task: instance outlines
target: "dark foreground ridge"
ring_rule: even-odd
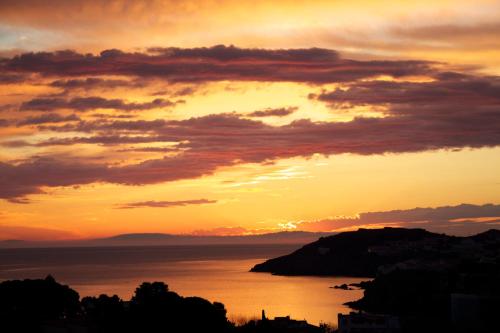
[[[318,240],[304,246],[291,254],[268,260],[263,263],[255,265],[250,271],[255,272],[266,272],[281,275],[351,276],[356,277],[375,277],[383,266],[395,264],[410,260],[423,261],[432,261],[443,260],[448,262],[468,257],[472,254],[478,255],[487,252],[487,245],[493,240],[500,239],[500,230],[493,229],[480,234],[468,237],[460,237],[434,233],[421,229],[389,228],[381,229],[360,229],[356,231],[340,233],[329,237],[322,237]],[[471,249],[480,253],[470,253]]]
[[[169,290],[167,285],[162,282],[143,282],[136,290],[130,301],[124,301],[117,296],[101,295],[97,297],[85,297],[80,300],[78,293],[69,287],[58,283],[50,275],[46,279],[5,281],[0,283],[0,333],[39,333],[73,333],[146,332],[199,333],[203,332],[228,333],[323,333],[330,331],[327,326],[317,327],[306,322],[293,320],[288,317],[279,317],[272,320],[264,317],[260,320],[251,320],[237,326],[227,319],[225,306],[221,303],[209,301],[198,297],[183,297]]]
[[[433,233],[420,229],[385,228],[372,230],[362,229],[320,239],[288,255],[270,260],[255,266],[251,271],[290,275],[336,275],[373,277],[371,281],[363,282],[357,286],[364,289],[364,296],[359,300],[347,303],[352,308],[363,312],[349,315],[339,315],[339,332],[500,332],[498,317],[500,313],[500,230],[491,230],[471,237],[456,237]],[[350,286],[337,286],[348,290]]]

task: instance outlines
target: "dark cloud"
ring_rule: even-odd
[[[477,205],[467,204],[462,204],[455,206],[448,206],[433,208],[417,208],[411,209],[361,213],[357,218],[338,218],[315,221],[304,221],[297,223],[297,227],[302,230],[313,231],[329,231],[349,229],[359,227],[401,226],[410,228],[421,227],[431,231],[462,235],[478,233],[493,228],[500,228],[500,204],[494,204]]]
[[[192,86],[188,87],[185,87],[179,90],[174,93],[174,96],[186,96],[193,95],[197,90],[197,88]]]
[[[43,130],[57,132],[76,132],[91,133],[101,131],[99,132],[105,131],[107,134],[117,132],[137,132],[135,133],[151,132],[163,128],[167,123],[167,121],[162,119],[150,120],[115,120],[112,116],[108,118],[103,117],[105,121],[100,120],[98,121],[82,121],[76,124],[67,124],[60,126],[39,126],[39,130]]]
[[[7,201],[11,203],[18,204],[28,204],[32,202],[27,198],[23,197],[16,197],[14,198],[8,198]]]
[[[144,185],[199,177],[212,174],[219,168],[245,163],[268,163],[282,158],[307,157],[317,154],[329,155],[346,153],[363,154],[405,153],[441,149],[492,147],[500,145],[500,81],[499,77],[475,76],[450,72],[432,72],[433,82],[381,81],[364,81],[346,82],[343,89],[321,92],[310,97],[330,104],[367,105],[384,106],[384,117],[374,118],[358,117],[346,122],[315,122],[307,119],[295,120],[286,125],[274,126],[238,113],[216,114],[180,120],[129,120],[106,118],[47,124],[40,123],[37,128],[44,131],[71,134],[34,143],[17,142],[36,146],[90,144],[115,146],[151,143],[162,147],[163,157],[149,160],[136,164],[109,165],[84,158],[69,161],[59,156],[29,159],[25,161],[0,164],[0,199],[20,199],[30,194],[41,193],[45,187],[69,186],[101,182],[131,185]],[[1,65],[11,69],[75,75],[122,74],[140,74],[165,76],[169,79],[181,74],[184,79],[195,72],[202,77],[217,80],[227,78],[237,79],[296,80],[333,82],[340,77],[335,74],[351,72],[350,79],[385,73],[390,75],[421,74],[431,70],[428,63],[372,62],[344,60],[332,51],[316,49],[294,50],[259,50],[228,47],[189,49],[156,49],[146,53],[128,53],[116,50],[105,51],[98,56],[64,52],[27,54],[7,60]],[[129,103],[119,99],[105,99],[100,97],[70,98],[38,98],[24,103],[22,109],[49,111],[56,109],[70,109],[82,111],[98,108],[107,108],[127,111],[153,108],[173,102],[161,99],[143,103]],[[284,115],[294,109],[290,108],[254,111],[254,116]],[[145,147],[128,147],[129,151],[141,151]],[[391,68],[400,68],[403,72],[389,72]],[[92,69],[97,73],[78,73]],[[74,132],[83,133],[74,137]]]
[[[149,48],[148,51],[154,54],[167,56],[172,59],[210,59],[218,61],[245,61],[249,60],[272,61],[286,61],[301,62],[318,61],[318,62],[335,60],[340,58],[338,52],[331,50],[318,48],[300,49],[280,49],[276,50],[262,49],[245,49],[232,46],[217,45],[212,47],[190,48]],[[109,50],[110,54],[117,55],[121,55],[125,53],[117,50]]]
[[[194,200],[170,201],[154,201],[134,202],[130,203],[122,204],[117,207],[119,209],[124,209],[145,208],[147,207],[152,208],[166,208],[183,206],[192,205],[209,204],[216,203],[216,200],[202,199],[192,199]]]
[[[339,104],[362,105],[387,104],[409,104],[416,108],[422,105],[455,105],[463,109],[465,105],[471,106],[480,105],[489,105],[500,106],[500,77],[480,77],[468,76],[457,73],[441,73],[436,76],[436,80],[431,82],[412,82],[378,81],[356,82],[351,84],[346,88],[339,88],[329,92],[325,91],[320,94],[311,94],[310,97],[335,105]]]
[[[241,118],[234,114],[220,114],[182,120],[83,122],[74,125],[68,124],[62,126],[69,131],[79,129],[91,132],[118,133],[113,135],[67,138],[54,138],[38,145],[60,144],[69,145],[79,143],[106,144],[156,142],[174,144],[183,152],[177,156],[146,161],[139,164],[120,166],[97,165],[83,160],[70,163],[56,159],[37,159],[19,164],[3,164],[0,168],[0,197],[11,198],[40,192],[43,187],[64,186],[102,182],[136,185],[156,183],[198,177],[214,173],[218,168],[243,163],[262,163],[282,158],[307,157],[317,153],[326,155],[347,153],[366,154],[398,153],[442,149],[495,146],[500,143],[500,112],[486,108],[469,107],[464,111],[452,112],[438,108],[431,110],[416,110],[415,115],[407,114],[378,118],[357,118],[348,122],[313,122],[309,120],[298,120],[284,126],[272,126],[259,121]],[[137,135],[133,133],[144,133],[149,135]]]
[[[84,137],[56,138],[52,138],[48,140],[40,142],[35,145],[40,147],[49,146],[68,146],[76,144],[88,144],[111,145],[119,145],[124,144],[143,143],[163,141],[161,137],[153,136],[137,136],[115,135],[96,135],[98,136]]]
[[[416,208],[409,210],[395,210],[383,212],[371,212],[359,214],[362,221],[375,222],[412,222],[450,220],[475,218],[494,217],[500,217],[500,205],[487,204],[482,206],[467,204],[463,204],[456,206],[447,206],[435,208]]]
[[[211,174],[220,166],[233,164],[234,162],[227,160],[218,160],[214,157],[201,154],[184,154],[184,155],[146,161],[141,163],[123,166],[113,166],[101,163],[96,163],[76,158],[44,157],[38,157],[16,164],[11,164],[0,162],[0,198],[9,200],[14,199],[21,199],[30,194],[44,193],[43,187],[55,187],[81,185],[99,182],[106,182],[127,185],[140,185],[194,178]]]
[[[24,82],[26,80],[26,76],[25,75],[15,74],[4,73],[0,73],[0,85],[3,85],[20,83]],[[1,63],[1,59],[0,61]]]
[[[262,110],[259,110],[246,114],[247,117],[267,117],[272,116],[279,117],[283,117],[291,114],[298,110],[298,108],[296,107],[285,107],[281,108],[270,108]]]
[[[192,85],[194,86],[189,86],[181,88],[176,90],[171,88],[170,90],[160,90],[155,92],[150,95],[152,96],[162,96],[169,95],[173,97],[178,97],[189,96],[193,95],[198,91],[199,87],[199,85]]]
[[[118,114],[114,113],[110,114],[96,113],[89,115],[92,117],[102,119],[100,118],[109,119],[130,119],[135,117],[135,115],[133,114]]]
[[[42,187],[47,186],[69,186],[79,184],[86,184],[99,181],[101,176],[106,173],[107,167],[100,165],[83,164],[76,162],[67,162],[44,158],[37,158],[30,161],[15,165],[0,162],[0,197],[9,200],[22,200],[26,194],[43,193]]]
[[[181,151],[178,148],[174,147],[134,147],[132,148],[128,148],[117,150],[119,152],[145,152],[162,153],[166,153],[177,152]]]
[[[143,87],[145,84],[135,80],[111,79],[106,79],[95,77],[89,77],[91,78],[77,79],[62,79],[53,81],[49,85],[53,87],[60,88],[66,90],[81,89],[85,90],[100,89],[111,89],[124,87],[133,88]]]
[[[455,24],[445,24],[427,25],[408,28],[392,28],[391,31],[395,36],[400,37],[418,40],[423,40],[446,41],[449,47],[450,42],[455,41],[463,41],[465,38],[477,44],[484,44],[488,43],[492,46],[494,45],[498,46],[499,43],[497,38],[500,33],[500,23],[496,22],[482,22],[480,23],[471,25]],[[467,46],[471,46],[469,42]]]
[[[357,118],[347,122],[314,122],[305,119],[294,121],[287,125],[273,126],[254,120],[242,118],[235,114],[220,114],[174,121],[159,120],[149,121],[144,120],[130,121],[83,122],[61,126],[43,127],[55,131],[68,131],[120,133],[124,135],[124,143],[129,132],[140,142],[182,142],[182,146],[193,151],[214,152],[226,151],[229,155],[236,154],[238,159],[247,160],[252,156],[258,161],[283,157],[308,156],[314,153],[333,154],[345,153],[372,154],[421,151],[436,149],[495,146],[500,143],[500,113],[497,108],[486,105],[468,106],[462,110],[453,105],[445,106],[423,105],[419,108],[402,107],[389,111],[395,113],[383,118]],[[99,143],[99,135],[92,139]],[[149,134],[141,137],[136,133]],[[74,142],[78,143],[79,139],[75,137]]]
[[[175,102],[159,98],[155,99],[151,102],[137,103],[129,103],[121,99],[108,99],[94,96],[92,97],[76,97],[71,99],[57,98],[36,98],[22,103],[20,109],[22,111],[51,111],[61,109],[70,109],[79,112],[83,112],[98,109],[111,109],[125,111],[133,111],[148,110],[156,108],[174,106]]]
[[[73,121],[79,121],[80,119],[79,117],[73,114],[65,116],[57,113],[49,113],[36,116],[28,117],[18,122],[17,121],[17,126],[32,125],[38,125],[48,123],[57,123]]]
[[[24,140],[8,140],[10,141],[6,141],[0,142],[0,146],[10,148],[18,148],[23,147],[32,146],[34,145]],[[0,175],[1,177],[1,172]]]
[[[0,69],[16,73],[39,73],[44,75],[64,77],[71,76],[120,75],[148,78],[156,77],[175,82],[196,82],[229,80],[238,81],[280,81],[320,83],[342,82],[382,75],[401,77],[409,75],[421,75],[434,72],[433,63],[425,61],[366,61],[346,59],[341,58],[337,52],[331,50],[314,48],[306,49],[281,49],[277,50],[261,49],[245,49],[232,46],[215,46],[208,48],[193,48],[189,49],[173,48],[162,48],[150,49],[148,53],[131,53],[118,50],[106,50],[97,55],[79,53],[72,51],[42,52],[22,54],[0,62]]]

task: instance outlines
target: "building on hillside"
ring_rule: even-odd
[[[401,331],[399,318],[395,316],[375,314],[361,313],[352,312],[346,315],[342,314],[338,314],[338,333],[397,333]]]
[[[323,329],[317,326],[309,324],[306,320],[295,320],[290,318],[290,316],[282,317],[276,317],[273,319],[268,319],[265,314],[265,310],[262,310],[262,319],[258,322],[258,326],[259,326],[265,330],[268,330],[274,332],[282,332],[305,333],[323,333]]]

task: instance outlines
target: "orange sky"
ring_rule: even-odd
[[[1,1],[0,15],[0,239],[46,239],[85,238],[132,232],[205,233],[244,232],[251,233],[284,230],[340,230],[357,226],[414,225],[459,233],[499,226],[500,166],[500,5],[497,0],[460,3],[453,1],[349,1],[259,1],[245,4],[227,1],[57,1],[49,6],[43,1]],[[455,207],[445,213],[438,209],[416,217],[414,207]],[[386,212],[398,209],[406,213],[383,217],[363,218],[365,212]]]

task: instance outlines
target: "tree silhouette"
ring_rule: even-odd
[[[191,297],[183,298],[176,293],[168,290],[168,286],[161,282],[144,282],[136,289],[135,294],[132,298],[130,304],[130,312],[133,327],[140,331],[157,332],[163,331],[184,332],[198,332],[202,331],[219,332],[226,332],[232,327],[226,317],[226,311],[223,304],[219,303],[211,303],[204,299],[197,297]]]
[[[30,332],[35,332],[39,330],[41,323],[51,320],[60,320],[75,317],[80,310],[79,298],[79,294],[67,286],[62,285],[56,282],[53,277],[49,275],[45,279],[4,281],[0,285],[0,331],[11,332],[9,331]]]
[[[126,331],[127,323],[127,315],[124,303],[117,295],[109,296],[103,294],[98,297],[84,297],[81,302],[84,317],[88,325],[92,331],[101,332]]]

